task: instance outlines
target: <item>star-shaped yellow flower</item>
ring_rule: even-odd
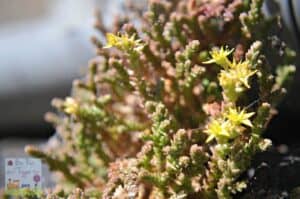
[[[128,34],[116,35],[111,33],[107,33],[106,36],[107,41],[107,45],[103,48],[108,48],[115,47],[119,49],[119,50],[128,51],[139,51],[143,49],[144,45],[143,45],[141,40],[140,39],[136,39],[136,37],[135,35],[129,36]]]
[[[230,139],[232,139],[236,137],[244,131],[245,129],[246,128],[241,125],[245,125],[249,127],[253,127],[253,126],[250,119],[254,114],[253,112],[247,114],[245,110],[239,111],[239,109],[234,107],[233,108],[229,108],[220,118],[214,119],[211,120],[204,131],[204,133],[208,134],[208,138],[207,138],[206,142],[210,142],[211,141],[215,138],[218,142],[226,142]]]
[[[254,75],[257,71],[250,68],[249,63],[248,61],[241,62],[237,62],[234,60],[228,69],[221,70],[219,77],[219,81],[224,91],[225,96],[230,100],[230,101],[235,102],[239,96],[245,89],[249,89],[250,87],[249,82],[249,78]]]
[[[232,53],[234,49],[229,50],[222,47],[219,49],[213,49],[210,53],[210,54],[212,58],[209,60],[205,62],[202,63],[206,64],[210,64],[215,63],[223,67],[223,68],[227,68],[230,67],[231,63],[227,57]]]
[[[211,141],[215,138],[219,140],[225,140],[233,137],[233,131],[230,131],[231,127],[230,128],[230,123],[227,122],[223,120],[213,119],[208,125],[205,131],[203,132],[209,135],[206,141],[206,142],[210,142]]]
[[[232,73],[235,74],[237,80],[241,82],[246,88],[250,88],[248,81],[249,78],[257,72],[257,70],[252,70],[249,65],[249,63],[248,61],[240,62],[236,63],[235,59],[232,64]]]
[[[255,114],[254,112],[246,113],[245,110],[240,111],[236,108],[229,108],[228,112],[225,115],[226,118],[231,122],[236,125],[240,125],[243,124],[247,126],[251,127],[253,126],[250,120],[251,117]]]

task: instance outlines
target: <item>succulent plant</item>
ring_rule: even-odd
[[[261,137],[269,121],[276,112],[275,108],[285,93],[295,70],[293,63],[294,52],[281,42],[276,35],[279,29],[276,18],[266,18],[260,10],[264,0],[150,0],[146,9],[129,4],[129,15],[117,18],[112,28],[105,28],[99,17],[96,26],[100,33],[107,37],[105,42],[93,36],[92,40],[97,49],[97,55],[90,63],[88,72],[82,79],[74,81],[71,97],[53,100],[53,104],[58,110],[59,114],[47,114],[46,118],[56,126],[58,140],[42,150],[29,145],[25,152],[46,162],[52,170],[59,173],[59,180],[56,193],[50,194],[47,198],[65,197],[70,194],[69,198],[191,198],[224,199],[231,198],[247,186],[247,180],[242,175],[249,167],[254,154],[266,150],[272,141]]]

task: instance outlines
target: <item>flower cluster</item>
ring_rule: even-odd
[[[222,116],[220,118],[214,119],[209,123],[205,131],[204,132],[208,134],[207,142],[209,142],[213,139],[216,138],[220,144],[229,141],[227,140],[232,139],[236,137],[242,133],[242,132],[246,129],[242,126],[253,127],[252,123],[251,123],[250,119],[254,114],[254,112],[248,113],[245,112],[245,110],[240,111],[236,108],[229,108],[229,110],[225,111],[224,112]]]
[[[215,63],[219,65],[224,69],[220,71],[219,79],[220,85],[221,85],[224,91],[225,96],[229,101],[234,102],[235,102],[243,91],[250,88],[249,82],[249,78],[254,75],[257,71],[251,67],[249,61],[241,61],[237,62],[234,58],[232,62],[228,59],[228,56],[232,53],[233,49],[229,51],[230,50],[224,50],[224,48],[219,49],[221,50],[214,49],[211,53],[212,59],[203,63],[208,64]]]

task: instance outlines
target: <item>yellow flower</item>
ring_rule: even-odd
[[[138,51],[142,50],[144,46],[141,41],[140,39],[135,39],[135,35],[132,35],[130,38],[128,34],[119,35],[115,35],[111,33],[107,33],[106,36],[107,41],[107,45],[103,48],[108,48],[115,47],[119,49],[119,50],[128,51]]]
[[[219,80],[220,84],[223,88],[224,89],[230,86],[235,86],[236,83],[238,83],[236,78],[236,73],[235,75],[234,71],[230,70],[229,71],[225,70],[221,70],[220,74],[219,75]]]
[[[72,98],[71,97],[67,97],[64,103],[64,111],[69,114],[74,114],[78,111],[79,107],[78,103]]]
[[[103,48],[109,48],[113,47],[117,45],[119,45],[120,37],[115,35],[111,33],[107,33],[106,35],[107,45]]]
[[[228,50],[222,47],[219,49],[213,49],[210,53],[212,59],[209,60],[205,62],[202,63],[206,64],[210,64],[215,63],[221,66],[226,69],[226,68],[230,67],[231,63],[227,57],[232,53],[234,49]]]
[[[223,89],[224,94],[229,101],[234,102],[236,101],[242,91],[244,90],[241,84],[236,78],[235,73],[232,73],[232,71],[228,71],[222,70],[219,75],[219,82],[220,84]]]
[[[245,126],[253,127],[252,122],[251,124],[250,118],[255,114],[254,112],[248,113],[245,112],[245,110],[240,111],[236,108],[229,108],[228,112],[225,115],[226,118],[235,125],[238,126],[242,124],[247,125]]]
[[[250,87],[249,83],[248,82],[249,78],[257,72],[257,70],[254,70],[250,68],[249,63],[248,61],[240,62],[236,63],[235,59],[231,64],[230,68],[223,70],[221,70],[219,77],[219,81],[224,91],[225,96],[230,100],[230,101],[235,102],[240,94],[242,92],[246,89],[245,88],[249,89]]]
[[[231,131],[230,123],[224,120],[219,119],[213,119],[208,125],[205,131],[203,132],[209,135],[206,141],[207,142],[209,142],[215,138],[217,138],[217,140],[226,140],[230,138],[233,138],[235,135],[234,131]]]
[[[248,79],[258,71],[256,70],[252,70],[249,66],[249,62],[247,61],[236,63],[235,60],[232,64],[232,68],[233,72],[235,75],[237,80],[241,82],[246,88],[250,88],[249,84],[248,83]]]
[[[244,131],[246,129],[241,125],[245,125],[249,127],[253,127],[252,123],[251,123],[250,119],[254,114],[253,112],[249,113],[246,113],[245,110],[240,111],[236,108],[229,108],[220,118],[211,120],[204,131],[204,133],[208,134],[208,138],[207,138],[206,142],[210,142],[211,141],[215,138],[219,143],[223,142],[227,142],[230,139],[232,139],[236,137]]]

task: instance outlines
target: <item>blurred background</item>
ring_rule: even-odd
[[[45,112],[51,110],[50,101],[54,96],[61,97],[68,95],[71,87],[71,83],[74,78],[78,77],[90,59],[94,54],[92,45],[89,41],[90,37],[95,34],[93,27],[93,12],[96,8],[113,14],[119,5],[120,0],[110,0],[109,4],[104,0],[0,0],[0,107],[1,111],[0,120],[0,137],[13,136],[29,136],[48,137],[53,131],[49,125],[44,122],[43,116]],[[104,20],[109,24],[109,19]]]

